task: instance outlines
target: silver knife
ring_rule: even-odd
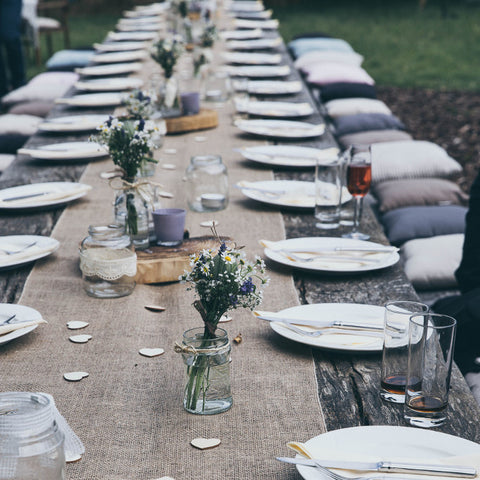
[[[317,459],[313,460],[299,457],[298,458],[286,457],[277,457],[277,460],[288,463],[315,467],[317,463],[327,468],[334,468],[354,470],[399,473],[411,473],[427,475],[447,476],[468,478],[472,478],[476,476],[476,469],[470,466],[427,464],[419,464],[400,462],[381,461],[379,462],[361,462],[337,460]]]
[[[24,195],[6,198],[0,199],[1,201],[6,202],[14,201],[32,198],[46,195],[50,193],[57,193],[55,192],[38,192],[40,193],[35,193]]]

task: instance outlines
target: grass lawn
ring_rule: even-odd
[[[408,87],[424,87],[442,89],[480,90],[480,3],[467,3],[463,0],[445,0],[449,4],[446,19],[442,15],[438,0],[429,0],[425,9],[420,11],[417,0],[309,0],[285,2],[287,6],[274,6],[274,0],[263,0],[274,9],[274,16],[280,20],[280,32],[287,42],[297,33],[319,31],[347,40],[355,50],[365,57],[364,67],[380,85]]]
[[[274,17],[280,19],[280,32],[287,42],[297,33],[314,31],[321,31],[348,41],[354,49],[365,57],[364,66],[379,85],[457,90],[480,90],[480,3],[467,3],[463,0],[445,0],[449,5],[448,15],[444,19],[439,6],[440,0],[428,0],[427,7],[420,12],[417,0],[291,0],[283,2],[284,6],[278,6],[278,0],[264,0],[265,4],[274,8]],[[75,14],[70,16],[70,24],[72,48],[90,47],[95,42],[102,41],[108,30],[113,28],[121,12],[117,13]],[[29,78],[44,69],[35,67],[33,59],[29,57],[28,66]],[[63,49],[62,36],[54,35],[56,49]],[[44,50],[42,57],[45,61],[49,57]]]

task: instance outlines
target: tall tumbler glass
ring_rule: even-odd
[[[322,229],[334,229],[339,227],[340,216],[341,176],[341,164],[339,159],[326,161],[317,159],[315,179],[315,209],[316,227]]]
[[[408,362],[404,417],[412,425],[427,428],[440,426],[445,422],[454,350],[457,323],[455,319],[445,315],[429,313],[415,314],[410,318]]]
[[[347,166],[347,189],[354,198],[355,206],[353,224],[353,229],[348,233],[341,237],[362,240],[368,240],[370,236],[359,231],[359,226],[362,214],[363,206],[363,199],[370,190],[371,182],[371,153],[370,146],[366,145],[353,145],[351,148],[351,154]]]
[[[409,320],[412,315],[416,313],[428,313],[429,307],[423,303],[410,301],[392,301],[385,304],[384,317],[384,338],[382,358],[380,396],[385,400],[394,403],[404,403],[405,397],[405,387],[407,379],[408,342]]]

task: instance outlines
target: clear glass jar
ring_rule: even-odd
[[[51,400],[45,395],[38,393],[16,392],[0,393],[0,479],[11,480],[64,480],[65,473],[64,435],[59,429],[54,417],[54,412]]]
[[[231,408],[233,401],[231,390],[230,374],[231,348],[227,333],[224,329],[217,328],[215,338],[204,338],[204,328],[194,328],[184,332],[183,337],[184,350],[182,354],[186,369],[186,382],[183,405],[188,412],[203,415],[210,415],[224,412]]]
[[[192,156],[191,162],[186,171],[187,191],[187,201],[190,209],[197,212],[209,212],[222,210],[226,208],[228,204],[228,175],[226,166],[223,164],[221,156],[217,155]]]
[[[149,248],[149,210],[146,202],[136,188],[126,188],[117,192],[114,204],[114,214],[115,222],[123,227],[132,240],[134,247],[138,250]]]
[[[135,286],[136,264],[137,258],[130,237],[126,235],[123,226],[117,225],[107,226],[89,226],[89,236],[83,240],[80,249],[80,268],[82,272],[83,286],[88,295],[99,298],[116,298],[131,294]]]

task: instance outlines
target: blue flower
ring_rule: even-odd
[[[140,119],[138,125],[138,129],[139,131],[143,131],[144,129],[145,124],[145,120],[144,119]]]
[[[238,299],[237,295],[230,294],[229,296],[229,300],[230,304],[234,307],[238,304]]]
[[[241,285],[240,289],[240,293],[243,295],[246,295],[254,292],[255,288],[255,286],[253,282],[251,277],[250,277]]]
[[[219,254],[221,254],[226,251],[226,246],[225,242],[222,242],[219,250]]]

